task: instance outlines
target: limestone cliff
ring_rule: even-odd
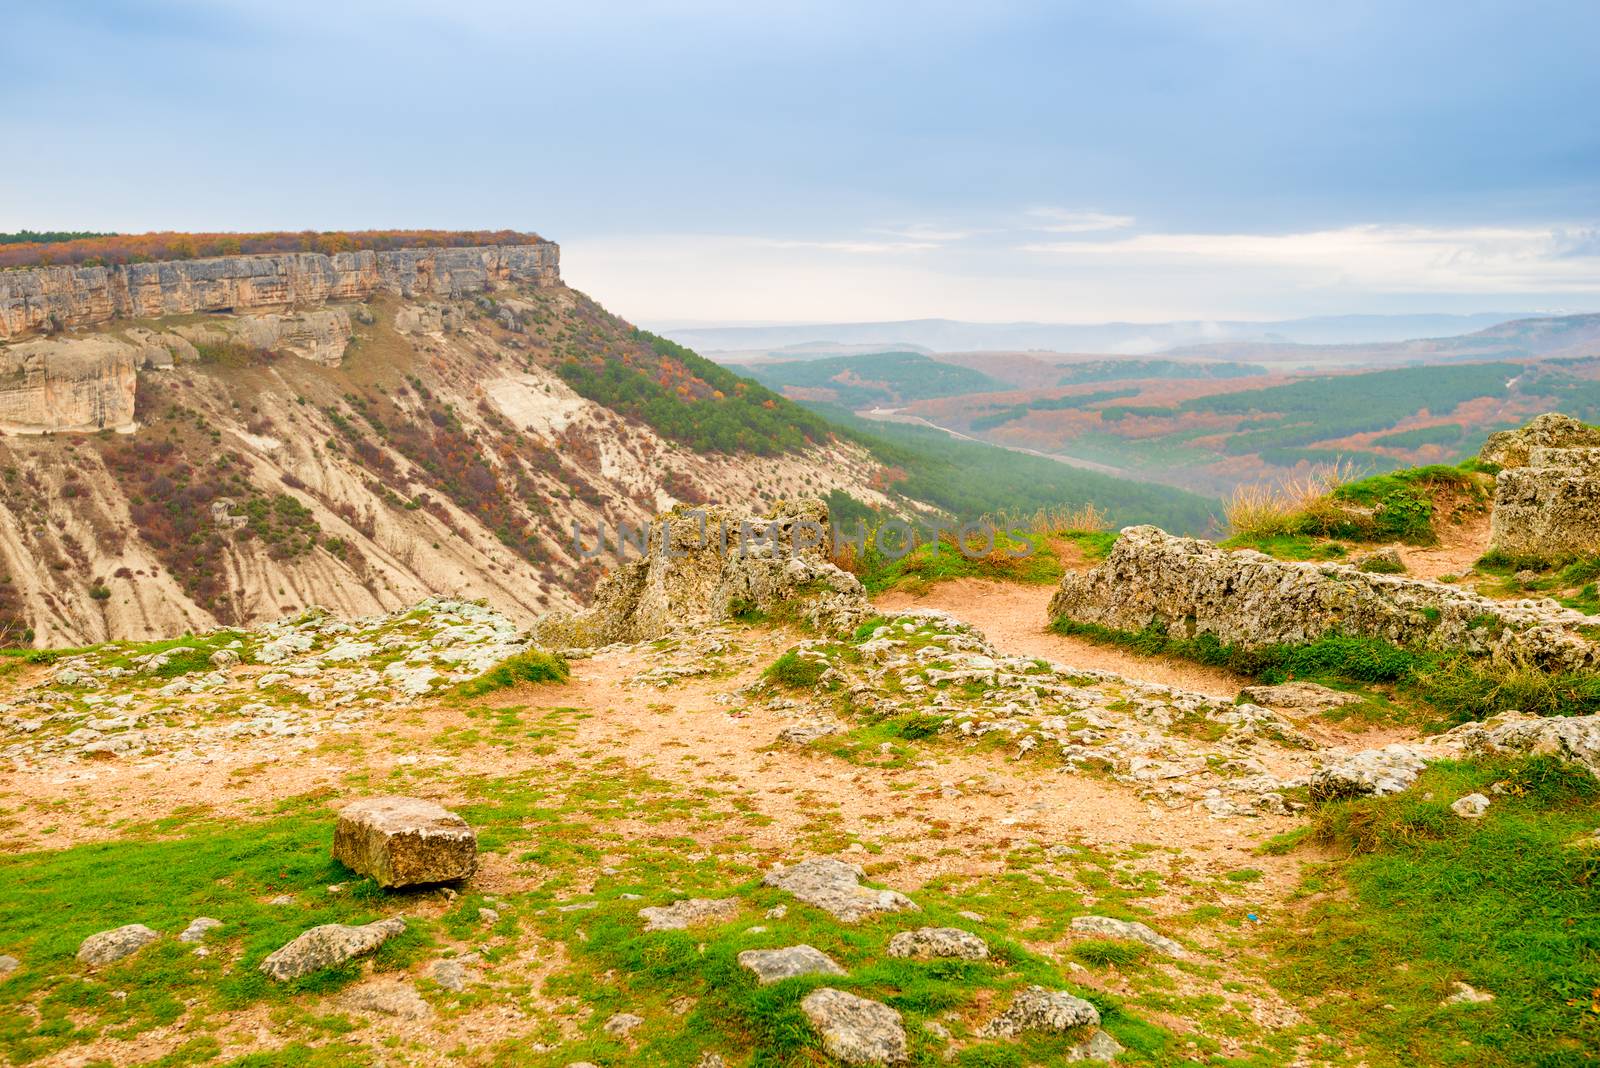
[[[138,359],[142,350],[131,344],[109,337],[63,340],[42,339],[0,347],[0,427],[13,432],[86,431],[125,427],[133,424]]]
[[[198,312],[310,307],[330,301],[360,301],[381,293],[409,298],[427,296],[458,298],[508,284],[547,286],[559,283],[559,247],[552,242],[532,245],[412,249],[334,254],[300,253],[237,256],[108,267],[53,267],[0,271],[0,341],[34,331],[90,326],[121,318],[153,318]]]

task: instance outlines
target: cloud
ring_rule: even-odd
[[[1036,207],[1026,213],[1030,218],[1042,220],[1027,227],[1032,230],[1057,233],[1086,233],[1129,228],[1138,220],[1132,215],[1111,214],[1095,211],[1077,211],[1051,207]]]
[[[1488,226],[1451,228],[1372,224],[1333,229],[1281,234],[1147,233],[1116,240],[1032,242],[1017,246],[1018,251],[1065,262],[1178,269],[1205,268],[1225,272],[1267,267],[1281,272],[1281,285],[1321,286],[1389,293],[1600,293],[1600,244],[1593,226]]]

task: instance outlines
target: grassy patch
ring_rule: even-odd
[[[1026,537],[996,532],[992,544],[975,540],[962,549],[951,535],[916,547],[897,560],[884,555],[875,530],[871,545],[855,559],[856,572],[869,593],[875,594],[891,588],[923,590],[936,583],[961,578],[976,578],[1041,585],[1058,582],[1063,574],[1062,565],[1043,537],[1032,535]]]
[[[1332,803],[1319,810],[1308,839],[1344,857],[1313,872],[1302,890],[1312,902],[1299,923],[1279,936],[1274,981],[1304,997],[1319,1029],[1358,1041],[1376,1065],[1428,1064],[1486,1066],[1589,1064],[1600,1043],[1600,849],[1580,841],[1600,823],[1600,783],[1585,770],[1550,758],[1435,764],[1411,790],[1395,796]],[[1450,801],[1474,790],[1490,795],[1493,802],[1483,820],[1465,821],[1449,811]],[[1496,996],[1486,1005],[1443,1005],[1459,981]]]
[[[458,689],[463,696],[477,696],[527,683],[565,683],[570,676],[570,668],[565,658],[559,655],[538,650],[529,650],[508,657],[475,678],[461,683]]]

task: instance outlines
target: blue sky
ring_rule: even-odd
[[[562,242],[567,278],[622,314],[645,322],[949,318],[1081,321],[1283,317],[1356,311],[1600,310],[1600,63],[1600,4],[1589,2],[1293,2],[673,3],[161,2],[15,5],[0,52],[0,229],[528,228]]]

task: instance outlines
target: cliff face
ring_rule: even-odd
[[[406,298],[433,296],[452,299],[507,284],[550,286],[559,283],[559,247],[552,242],[533,245],[367,251],[326,255],[315,253],[253,255],[111,267],[43,268],[0,272],[0,341],[38,330],[96,325],[117,318],[148,318],[209,311],[307,307],[333,300],[364,300],[383,292]]]
[[[42,339],[0,347],[0,427],[12,432],[69,431],[92,431],[129,426],[133,424],[139,348],[108,337],[66,340]]]

